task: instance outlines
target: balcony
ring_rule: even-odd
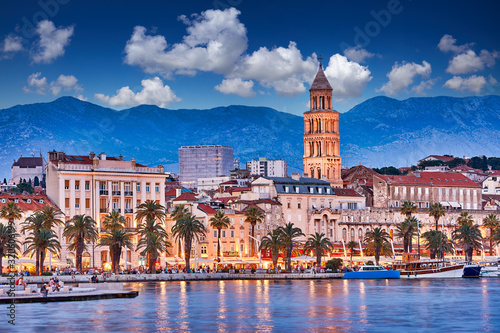
[[[124,195],[127,196],[133,196],[133,191],[124,191]]]
[[[112,193],[113,196],[120,196],[121,195],[121,191],[117,190],[118,191],[113,190]]]
[[[132,214],[133,212],[133,208],[125,208],[124,211],[125,214]]]
[[[137,231],[137,228],[132,227],[128,227],[123,229],[127,232],[132,232],[132,233]]]
[[[121,209],[119,208],[113,208],[112,211],[116,213],[121,214]]]
[[[108,212],[106,208],[100,208],[99,212],[100,210],[100,213],[107,213]]]
[[[100,191],[100,195],[108,195],[108,190],[102,189]]]

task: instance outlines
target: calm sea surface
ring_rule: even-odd
[[[125,285],[127,289],[139,290],[140,294],[136,299],[127,299],[37,304],[17,304],[16,309],[16,331],[26,332],[135,331],[153,332],[158,331],[175,331],[190,332],[213,331],[227,332],[256,331],[322,332],[327,331],[372,332],[445,331],[449,332],[500,331],[500,279],[486,279],[418,280],[382,280],[362,281],[358,280],[264,281],[234,281],[131,283]],[[12,331],[3,315],[0,330]],[[1,304],[0,314],[7,312]]]

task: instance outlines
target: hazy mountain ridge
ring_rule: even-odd
[[[301,171],[303,148],[303,117],[277,111],[266,107],[253,107],[236,105],[205,110],[171,110],[149,105],[143,105],[120,111],[103,107],[69,97],[62,97],[52,102],[16,106],[0,111],[0,177],[9,178],[12,161],[18,158],[21,152],[25,157],[28,152],[43,153],[45,159],[47,151],[54,149],[69,153],[85,155],[92,151],[99,153],[103,151],[111,155],[123,154],[126,159],[135,158],[138,162],[149,165],[164,164],[167,170],[177,171],[175,167],[168,166],[177,162],[179,147],[184,145],[219,144],[232,146],[243,167],[245,161],[262,156],[270,158],[282,158],[288,162],[290,171]],[[401,166],[414,163],[419,159],[430,154],[479,155],[500,156],[500,96],[492,96],[456,98],[444,97],[412,98],[401,101],[385,97],[375,97],[360,104],[340,116],[341,152],[344,164],[351,166],[360,163],[374,167],[389,165]]]

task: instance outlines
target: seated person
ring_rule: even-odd
[[[26,284],[23,280],[23,277],[21,276],[18,280],[17,279],[15,284],[18,285],[23,285],[25,289],[27,286],[27,282]]]
[[[40,292],[43,297],[47,297],[48,293],[48,286],[45,284],[43,284],[40,290]]]

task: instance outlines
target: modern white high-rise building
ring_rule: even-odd
[[[187,188],[197,188],[198,184],[197,183],[198,178],[229,176],[233,166],[233,150],[231,147],[222,145],[198,145],[196,146],[184,146],[179,148],[179,176],[180,184]]]
[[[246,169],[250,171],[251,175],[258,175],[266,177],[287,177],[287,162],[281,159],[277,160],[269,160],[265,157],[261,157],[257,160],[254,160],[246,162]]]

